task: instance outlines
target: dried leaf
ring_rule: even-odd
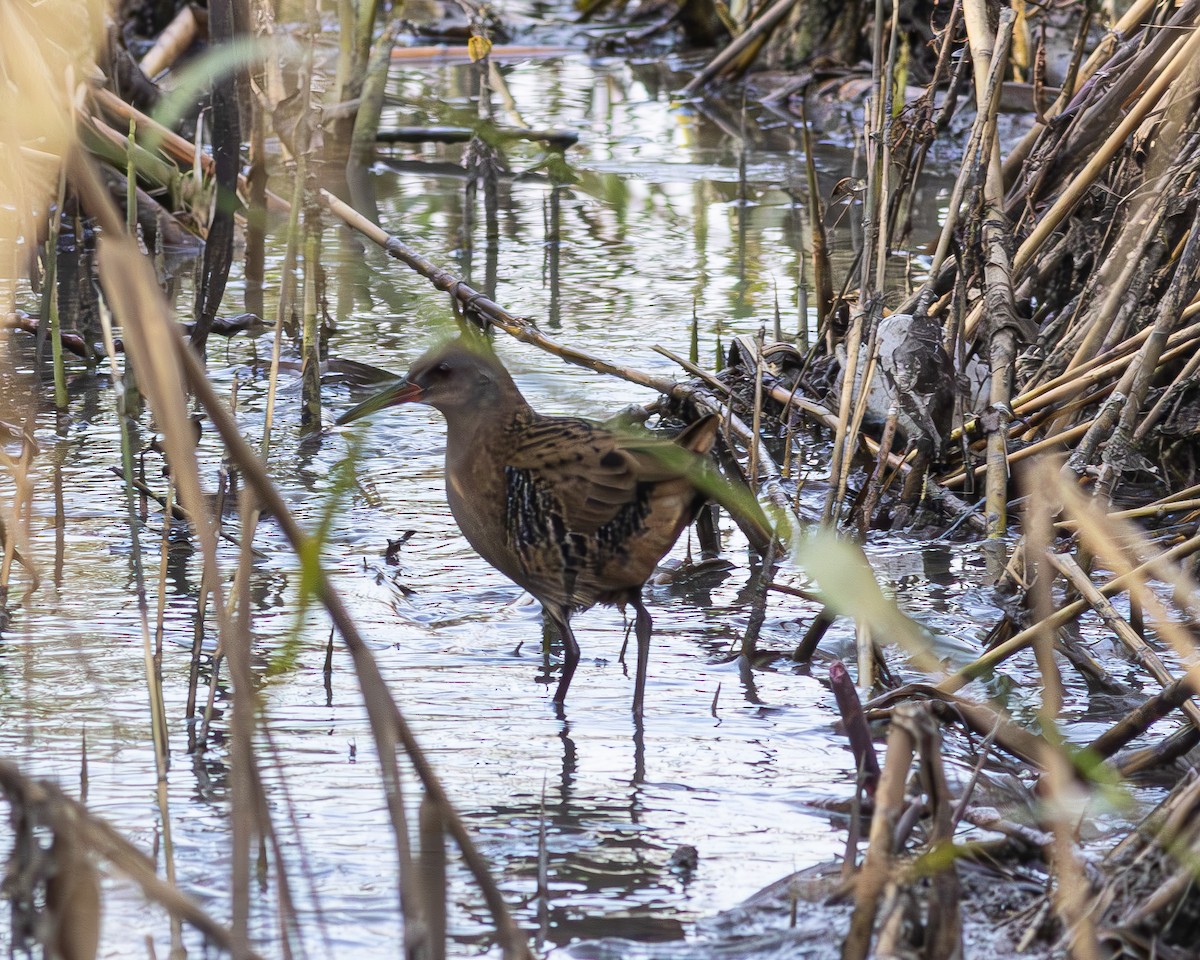
[[[492,47],[492,42],[486,37],[479,35],[472,35],[468,41],[468,51],[470,58],[473,63],[478,62],[488,55]]]

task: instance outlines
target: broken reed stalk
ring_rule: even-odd
[[[192,44],[198,32],[198,24],[193,8],[189,6],[182,7],[168,25],[161,32],[139,62],[139,67],[148,79],[152,80],[159,74],[173,65]]]
[[[1109,759],[1130,742],[1146,733],[1153,724],[1169,715],[1196,694],[1197,690],[1192,681],[1193,674],[1190,672],[1162,689],[1159,693],[1149,698],[1106,730],[1087,745],[1087,749],[1103,759]]]
[[[1096,180],[1152,111],[1183,70],[1200,52],[1200,25],[1195,25],[1194,20],[1200,5],[1192,0],[1174,16],[1190,33],[1168,45],[1169,34],[1159,31],[1144,51],[1158,57],[1145,67],[1162,70],[1155,80],[1134,104],[1102,146],[1092,153],[1084,169],[1059,191],[1054,192],[1055,199],[1050,209],[1040,218],[1013,257],[1011,274],[1015,277],[1022,277],[1051,236],[1094,185]],[[967,336],[974,338],[986,314],[985,301],[980,301],[968,314],[964,326]],[[1089,131],[1108,128],[1098,116],[1088,126]],[[1127,83],[1129,70],[1117,72],[1117,84]],[[1107,88],[1101,97],[1110,99],[1114,89]],[[1070,129],[1075,129],[1083,121],[1077,121]],[[1040,163],[1043,170],[1049,161]]]
[[[754,393],[751,432],[754,437],[761,437],[763,409],[763,379],[765,362],[762,355],[763,345],[762,331],[753,341],[754,351]],[[751,490],[756,491],[758,487],[758,452],[760,444],[756,443],[750,446],[747,472]]]
[[[842,946],[842,960],[866,960],[870,955],[875,921],[885,888],[893,880],[894,866],[893,846],[896,827],[905,804],[905,789],[917,741],[912,731],[912,721],[923,708],[919,704],[903,703],[896,707],[889,733],[885,762],[875,796],[875,808],[870,827],[868,850],[862,866],[854,879],[854,907],[848,934]]]
[[[1013,299],[1012,268],[1007,250],[1011,234],[1004,212],[1004,188],[996,121],[998,98],[995,87],[989,100],[989,74],[1005,69],[1015,16],[1010,8],[1001,9],[997,33],[991,31],[984,0],[964,0],[964,14],[974,71],[977,103],[989,116],[981,141],[981,154],[984,158],[983,196],[984,294],[990,334],[989,357],[991,372],[989,407],[1000,423],[987,437],[986,516],[989,537],[1002,537],[1006,531],[1008,475],[1006,414],[1010,407],[1016,344],[1016,317]]]
[[[264,458],[269,451],[278,389],[278,377],[284,327],[292,328],[295,322],[295,308],[297,275],[302,219],[301,215],[307,204],[309,186],[309,171],[308,154],[307,150],[294,155],[295,179],[291,201],[286,207],[288,220],[285,236],[285,252],[281,270],[281,280],[276,312],[274,336],[263,427],[262,451]],[[311,107],[310,94],[304,92],[300,118],[297,122],[295,134],[297,141],[307,141],[311,133],[308,118]]]

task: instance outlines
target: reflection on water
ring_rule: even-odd
[[[324,555],[396,694],[528,929],[541,928],[549,945],[607,935],[648,940],[679,939],[694,922],[788,873],[841,853],[838,825],[821,811],[851,795],[852,768],[823,685],[790,669],[786,657],[816,608],[775,594],[760,643],[786,656],[749,674],[730,659],[749,618],[745,546],[727,529],[729,573],[699,572],[647,591],[656,626],[643,738],[633,736],[630,671],[618,660],[627,628],[618,610],[594,610],[576,619],[583,654],[565,721],[553,715],[539,611],[469,549],[450,519],[442,489],[443,426],[432,410],[406,407],[354,430],[362,445],[351,495],[334,518]],[[398,147],[375,171],[384,226],[565,341],[634,368],[675,375],[655,343],[687,355],[693,314],[698,318],[702,362],[711,364],[720,337],[772,327],[778,309],[785,334],[809,324],[795,313],[809,226],[795,133],[775,118],[670,102],[679,80],[660,66],[574,57],[509,64],[502,70],[523,119],[533,126],[568,126],[581,132],[565,176],[535,144],[516,146],[495,182],[494,209],[465,203],[458,147]],[[70,415],[60,428],[47,411],[38,422],[30,553],[42,566],[42,587],[20,604],[0,648],[0,750],[32,772],[78,785],[85,764],[90,805],[163,861],[129,532],[112,467],[121,459],[107,379],[80,373],[73,378]],[[329,627],[321,615],[297,609],[296,567],[269,518],[261,525],[252,591],[254,650],[271,741],[263,746],[267,787],[296,884],[300,924],[311,955],[330,948],[363,957],[394,957],[397,941],[395,857],[366,720],[348,657],[336,648],[329,679],[322,673]],[[168,793],[178,882],[219,916],[228,915],[229,842],[225,686],[217,683],[210,749],[191,757],[184,708],[201,578],[186,538],[174,531],[165,580],[163,668],[172,753]],[[356,238],[331,225],[325,240],[333,353],[401,370],[451,323],[447,298]],[[271,464],[276,479],[301,519],[313,526],[327,509],[348,444],[344,432],[300,442],[296,383],[283,380]],[[547,412],[604,415],[653,395],[507,341],[498,346],[533,405]],[[935,628],[963,637],[964,604],[983,603],[960,556],[941,548],[926,556],[937,577],[884,573]],[[441,66],[396,76],[386,123],[454,122],[472,111],[464,68]],[[251,438],[262,430],[270,337],[210,343],[211,376],[226,393],[238,381],[239,417]],[[105,955],[122,956],[149,934],[162,952],[163,918],[117,881],[110,881]],[[451,926],[460,955],[472,955],[489,924],[459,874]],[[270,877],[252,922],[266,954],[278,953]],[[817,163],[830,183],[849,171],[851,151],[827,143]],[[162,514],[150,503],[141,512],[141,541],[156,565]],[[199,441],[206,481],[215,489],[222,453],[210,430]],[[538,832],[545,824],[550,900],[536,903]],[[699,850],[694,871],[672,869],[671,854],[684,844]],[[394,566],[381,560],[388,540],[412,530]],[[849,625],[837,624],[825,640],[830,653],[851,642]],[[162,489],[161,460],[145,458],[146,483]],[[325,399],[337,411],[352,402],[348,390],[334,385]],[[851,244],[839,231],[835,253],[844,269]],[[235,281],[225,312],[242,309]]]

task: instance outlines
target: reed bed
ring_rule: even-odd
[[[993,576],[1011,611],[992,627],[988,651],[952,670],[922,666],[931,683],[890,684],[876,669],[881,645],[905,639],[863,613],[854,591],[828,584],[821,621],[842,614],[859,621],[858,688],[876,694],[864,707],[838,698],[862,770],[863,808],[871,808],[866,853],[838,894],[854,905],[842,956],[892,955],[913,949],[928,957],[962,956],[965,927],[988,898],[961,886],[966,866],[982,853],[1002,876],[1033,854],[1047,893],[1031,899],[1019,932],[997,925],[995,951],[1041,948],[1072,957],[1188,955],[1196,941],[1191,838],[1174,833],[1189,810],[1197,729],[1194,555],[1197,548],[1193,452],[1194,318],[1200,307],[1200,111],[1200,4],[1134,3],[1097,47],[1084,46],[1094,9],[1079,5],[1081,21],[1065,84],[1052,99],[1038,81],[1035,121],[1004,156],[996,126],[1000,93],[1014,66],[1009,53],[1028,25],[1006,7],[994,18],[982,3],[961,0],[935,33],[936,67],[930,87],[904,103],[892,100],[898,24],[875,13],[873,86],[863,121],[862,245],[840,295],[829,280],[815,283],[818,341],[807,353],[739,347],[722,379],[733,397],[765,396],[779,436],[802,419],[829,433],[832,450],[824,521],[862,539],[907,529],[994,540]],[[976,113],[942,229],[920,279],[905,292],[893,252],[907,232],[905,212],[931,139],[957,107],[943,87],[945,62],[970,62]],[[1106,732],[1084,744],[1063,714],[1062,670],[1078,671],[1094,694],[1128,692],[1080,644],[1074,623],[1094,611],[1151,693]],[[1083,840],[1092,813],[1151,774],[1175,784],[1168,801],[1097,855]],[[1028,793],[1017,817],[1034,835],[973,808],[975,790],[995,774],[989,751],[1018,760]],[[986,693],[1011,659],[1031,649],[1041,683],[1039,712],[1020,727]],[[952,796],[942,766],[942,742],[962,741],[956,726],[984,738],[974,779]],[[887,726],[886,761],[876,759],[863,716]],[[814,243],[813,277],[830,277],[823,241]],[[787,89],[799,112],[812,94],[810,81]],[[1164,719],[1179,725],[1169,734],[1150,729]],[[901,642],[910,658],[922,648]],[[1111,602],[1124,594],[1127,613]]]

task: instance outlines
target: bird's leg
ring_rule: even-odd
[[[635,631],[637,642],[637,661],[633,707],[634,717],[641,718],[643,714],[643,704],[648,665],[652,624],[652,620],[641,599],[640,594],[635,594],[630,601],[635,611]]]
[[[554,703],[563,704],[580,657],[580,649],[575,639],[569,621],[569,612],[560,611],[548,606],[545,608],[547,615],[557,628],[563,641],[564,651],[564,661],[560,681],[553,698]]]

